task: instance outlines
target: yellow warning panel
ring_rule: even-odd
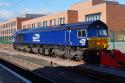
[[[109,39],[105,37],[106,38],[89,38],[88,43],[89,48],[96,49],[105,49],[109,47],[108,41]]]

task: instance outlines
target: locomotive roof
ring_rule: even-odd
[[[22,30],[19,32],[32,31],[36,31],[43,30],[47,30],[60,29],[73,28],[81,27],[84,28],[91,28],[91,26],[95,26],[100,25],[106,27],[104,28],[108,28],[106,24],[103,22],[99,20],[95,21],[82,22],[69,24],[65,24],[54,27],[55,26],[51,27],[44,27],[38,28],[28,29]]]

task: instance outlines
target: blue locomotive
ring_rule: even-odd
[[[15,49],[28,52],[39,53],[43,55],[47,55],[57,57],[63,57],[63,58],[79,60],[86,59],[86,61],[90,61],[90,59],[95,58],[92,60],[96,60],[98,57],[97,58],[97,53],[95,54],[94,55],[96,49],[97,50],[103,50],[108,48],[108,28],[106,24],[99,20],[96,21],[84,22],[79,23],[67,24],[66,24],[53,27],[40,27],[31,29],[21,30],[18,31],[13,34],[13,41],[14,39],[13,45]]]

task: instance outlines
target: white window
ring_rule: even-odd
[[[53,20],[50,20],[50,26],[54,25],[53,24]]]
[[[32,26],[32,28],[35,28],[35,23],[33,23]]]
[[[43,23],[43,27],[46,27],[47,25],[47,21],[44,21]]]
[[[23,25],[23,29],[26,29],[26,25]]]
[[[55,26],[56,24],[56,19],[52,19],[54,20],[50,20],[50,26]]]
[[[89,21],[100,20],[101,18],[101,13],[97,13],[93,14],[90,14],[85,16],[85,21]]]
[[[65,24],[65,17],[61,18],[58,19],[58,24]]]
[[[37,27],[42,27],[42,26],[41,22],[38,22],[37,25]]]
[[[78,30],[77,33],[77,37],[80,38],[85,38],[86,36],[86,31],[84,30]]]
[[[31,28],[31,24],[29,24],[28,23],[27,28]]]

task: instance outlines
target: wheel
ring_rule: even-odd
[[[66,50],[65,53],[64,58],[65,58],[69,60],[71,60],[73,58],[70,54],[70,50]]]
[[[51,52],[51,56],[54,57],[58,57],[58,52],[57,54],[58,50],[57,52],[58,49],[52,49]]]
[[[39,49],[36,45],[35,47],[32,47],[32,52],[36,54],[40,53],[38,51],[38,49]]]
[[[57,57],[56,53],[53,52],[51,56],[53,57]]]
[[[75,61],[76,60],[79,61],[81,61],[83,60],[83,56],[79,55],[76,55],[80,57],[76,57]]]
[[[39,54],[44,55],[45,53],[45,52],[44,48],[40,47],[38,51],[39,51]]]
[[[31,48],[27,46],[25,49],[26,52],[31,52]]]

